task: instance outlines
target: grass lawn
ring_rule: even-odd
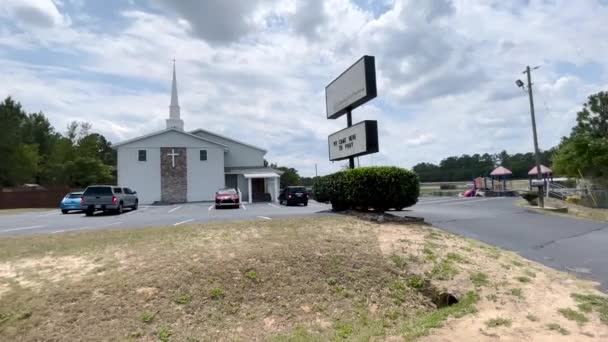
[[[34,212],[49,211],[54,209],[48,208],[20,208],[18,209],[0,209],[0,215],[11,215],[25,213]]]
[[[376,224],[342,216],[331,217],[203,224],[188,226],[106,231],[0,239],[0,341],[74,340],[169,341],[275,341],[382,340],[473,341],[498,336],[507,340],[600,340],[608,338],[608,300],[588,283],[484,244],[451,235],[424,225]],[[449,307],[446,291],[456,297],[460,302]]]

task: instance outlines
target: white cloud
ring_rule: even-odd
[[[508,151],[521,152],[532,150],[528,98],[514,83],[527,64],[543,66],[533,73],[541,147],[549,148],[571,129],[576,112],[589,94],[608,88],[604,58],[608,53],[608,41],[596,38],[608,35],[608,27],[602,23],[608,15],[608,8],[592,0],[572,2],[563,0],[519,2],[517,6],[499,1],[446,0],[386,2],[387,10],[380,14],[347,0],[312,1],[280,0],[219,2],[153,0],[158,6],[151,10],[139,8],[115,12],[124,23],[107,31],[93,30],[70,22],[63,6],[47,1],[13,1],[0,4],[5,20],[20,20],[19,30],[0,20],[0,68],[8,71],[0,88],[0,95],[12,95],[31,111],[43,110],[60,130],[72,119],[92,121],[95,128],[115,142],[161,128],[168,110],[171,60],[176,57],[181,106],[187,128],[207,128],[269,149],[268,160],[298,168],[309,176],[317,163],[321,174],[340,168],[327,160],[326,135],[345,126],[345,119],[325,120],[323,87],[364,53],[376,56],[379,97],[353,113],[355,121],[372,118],[379,121],[381,154],[360,158],[361,164],[390,164],[409,166],[422,161],[436,162],[449,155]],[[605,68],[594,82],[558,69],[560,61],[580,65],[594,61]],[[39,30],[14,8],[22,3],[45,15],[49,29]],[[57,60],[56,53],[70,60]],[[69,13],[73,17],[88,13]],[[20,60],[28,52],[30,59]]]
[[[64,24],[64,17],[58,10],[54,2],[50,0],[4,0],[0,8],[4,15],[14,20],[14,23],[27,30],[34,28],[48,28],[58,26]]]

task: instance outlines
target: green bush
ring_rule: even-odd
[[[334,210],[356,209],[367,210],[372,208],[377,211],[384,211],[392,208],[401,209],[414,205],[417,201],[419,195],[420,187],[418,176],[414,173],[398,167],[363,167],[355,169],[339,172],[323,177],[319,177],[313,187],[314,194],[318,201],[325,202],[331,202]]]

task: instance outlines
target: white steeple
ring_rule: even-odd
[[[170,106],[169,107],[170,111],[170,115],[166,122],[167,129],[174,128],[183,131],[184,127],[184,123],[180,116],[180,109],[178,100],[177,85],[176,77],[175,60],[173,60],[173,68],[172,89]]]

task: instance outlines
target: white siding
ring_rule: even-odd
[[[251,166],[264,167],[264,158],[265,152],[261,150],[241,144],[237,142],[205,132],[198,131],[192,133],[203,138],[228,146],[229,150],[225,156],[225,167],[247,167]]]
[[[120,147],[117,152],[117,180],[119,186],[128,187],[137,192],[141,204],[150,204],[161,199],[160,162],[160,148],[150,148],[138,147],[126,148]],[[147,151],[147,161],[143,162],[138,161],[138,150],[143,149]]]
[[[224,186],[225,182],[224,171],[224,152],[223,148],[187,148],[187,163],[188,167],[187,172],[188,191],[187,198],[188,202],[206,201],[210,201],[214,200],[214,196],[216,191]],[[200,161],[200,150],[207,149],[207,161]]]
[[[132,189],[138,192],[140,203],[149,204],[161,200],[160,151],[160,147],[187,147],[188,179],[188,188],[187,201],[193,201],[212,200],[216,190],[224,185],[224,147],[173,131],[164,133],[122,145],[117,147],[117,172],[118,184]],[[147,150],[147,162],[138,162],[138,152],[141,148]],[[207,162],[200,162],[199,153],[201,149],[207,150],[208,158]]]

